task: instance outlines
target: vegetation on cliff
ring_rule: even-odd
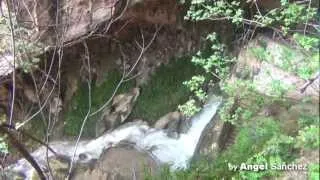
[[[299,159],[303,151],[319,151],[319,119],[317,110],[313,113],[303,110],[296,112],[298,126],[285,122],[292,118],[286,115],[276,116],[268,114],[263,114],[263,108],[270,106],[279,106],[278,113],[284,113],[288,107],[294,108],[291,101],[283,97],[287,90],[280,81],[274,81],[271,85],[274,96],[268,97],[259,93],[256,89],[256,85],[249,81],[239,79],[232,83],[228,82],[229,67],[233,63],[225,54],[223,47],[217,40],[215,32],[207,37],[211,44],[211,50],[207,56],[198,56],[203,53],[199,51],[193,59],[194,63],[204,68],[206,72],[220,79],[220,85],[228,98],[220,112],[221,119],[234,125],[238,132],[233,144],[225,150],[219,153],[217,159],[212,160],[208,157],[193,162],[188,169],[172,172],[164,169],[164,179],[217,179],[221,178],[250,179],[271,178],[283,176],[283,172],[276,169],[270,169],[253,171],[239,170],[242,163],[249,164],[278,164],[301,163]],[[247,15],[246,2],[232,1],[204,1],[192,0],[186,18],[197,21],[207,20],[212,21],[226,20],[241,28],[239,25],[247,25],[255,29],[272,29],[274,34],[283,38],[290,45],[281,47],[277,46],[273,49],[273,55],[279,53],[273,57],[263,41],[261,47],[249,47],[252,53],[261,61],[266,61],[275,65],[288,72],[293,73],[305,79],[312,79],[319,70],[319,36],[313,35],[320,32],[319,25],[308,27],[310,21],[316,24],[316,9],[306,4],[291,3],[285,0],[281,1],[280,6],[272,9],[263,9],[254,1],[246,1],[254,7],[253,14]],[[186,82],[190,91],[194,93],[194,102],[205,100],[206,94],[202,87],[205,80],[198,75]],[[187,103],[179,108],[187,114],[191,115],[197,112],[197,103]],[[317,179],[320,173],[315,173],[317,167],[309,163],[308,170],[308,179]],[[303,33],[296,32],[299,25],[304,27]],[[238,169],[232,168],[234,164]],[[303,102],[299,102],[303,107]]]

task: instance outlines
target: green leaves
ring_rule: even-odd
[[[201,75],[196,75],[191,78],[191,80],[183,82],[184,85],[192,92],[193,92],[200,101],[204,101],[207,97],[206,93],[202,90],[202,87],[205,81],[205,77]]]
[[[314,50],[316,50],[320,42],[320,38],[318,37],[307,36],[302,34],[296,33],[294,34],[293,35],[293,39],[296,40],[297,44],[299,45],[307,51]]]
[[[193,76],[191,79],[191,80],[183,82],[183,84],[187,86],[191,91],[195,91],[199,89],[203,84],[205,80],[205,77],[201,75],[195,75],[197,76]]]
[[[308,167],[308,174],[309,180],[319,180],[320,178],[320,165],[318,164],[310,164]]]
[[[188,100],[185,104],[181,105],[178,106],[178,108],[186,117],[190,117],[192,116],[201,110],[201,108],[196,105],[196,101],[193,99],[189,99],[191,100]]]
[[[268,27],[275,28],[282,31],[283,34],[287,34],[290,29],[295,28],[297,24],[302,23],[306,23],[316,15],[317,8],[308,7],[303,4],[291,3],[287,0],[280,0],[281,7],[276,8],[266,11],[268,12],[255,11],[257,9],[251,10],[252,15],[246,19],[245,14],[245,8],[244,1],[241,6],[240,3],[242,1],[233,1],[219,0],[215,1],[195,0],[191,0],[191,5],[189,9],[185,18],[186,19],[197,21],[202,20],[227,20],[231,21],[234,25],[239,25],[243,22],[250,25],[262,27]],[[251,1],[247,1],[249,7],[256,7],[248,3],[254,3]],[[259,9],[263,9],[260,6]]]
[[[224,52],[225,46],[218,41],[216,33],[211,33],[205,38],[209,41],[210,45],[208,49],[203,51],[199,51],[195,56],[193,56],[191,61],[195,64],[201,66],[206,72],[207,73],[214,73],[214,76],[218,77],[223,80],[226,76],[229,70],[228,65],[234,60],[223,54],[225,53]]]
[[[217,78],[222,81],[226,78],[229,72],[229,64],[233,61],[229,57],[224,55],[224,45],[220,43],[217,37],[216,33],[210,33],[206,38],[209,44],[207,49],[200,51],[194,56],[192,57],[191,62],[205,70],[206,73],[193,76],[190,80],[184,82],[183,84],[193,93],[194,97],[190,100],[184,104],[179,106],[179,110],[188,116],[192,116],[192,115],[200,110],[199,105],[204,102],[207,98],[207,93],[204,89],[205,84],[208,84],[212,79]]]
[[[238,1],[233,1],[229,2],[224,0],[211,1],[199,0],[191,0],[191,5],[187,13],[186,18],[187,19],[198,21],[199,20],[203,20],[207,19],[212,20],[221,18],[226,19],[232,19],[233,24],[234,23],[239,23],[242,21],[243,11],[240,7],[240,2]]]
[[[314,149],[319,148],[320,144],[319,133],[320,133],[319,128],[319,126],[315,125],[311,125],[307,127],[306,127],[299,131],[299,135],[297,137],[297,141],[296,146],[301,148],[308,149]]]
[[[9,153],[8,148],[8,146],[6,142],[5,142],[3,137],[0,137],[0,152],[4,154],[5,154]]]
[[[281,6],[286,6],[290,3],[289,2],[288,0],[280,0]]]

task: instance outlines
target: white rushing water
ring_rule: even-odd
[[[160,161],[160,163],[170,163],[172,168],[186,168],[189,159],[193,156],[202,132],[208,123],[209,123],[216,113],[219,106],[222,100],[220,97],[212,96],[202,110],[191,119],[192,125],[186,134],[180,134],[180,138],[176,139],[168,137],[165,130],[158,130],[150,127],[145,123],[141,121],[126,124],[112,131],[107,133],[96,139],[88,141],[81,141],[78,145],[75,161],[84,161],[94,159],[98,159],[103,150],[108,148],[124,140],[134,143],[140,149],[148,151]],[[59,154],[71,158],[74,151],[74,142],[66,142],[61,141],[50,143],[50,147],[55,150]],[[22,159],[9,168],[13,171],[23,173],[27,179],[31,179],[32,167],[26,160]],[[39,164],[45,166],[46,154],[47,150],[44,146],[32,153],[32,154]],[[80,154],[86,154],[86,159],[84,160],[78,158]],[[54,155],[49,152],[49,157]]]

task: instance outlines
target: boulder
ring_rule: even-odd
[[[167,114],[163,116],[158,120],[156,122],[154,125],[154,128],[159,129],[164,129],[168,128],[168,126],[174,122],[175,122],[179,121],[182,117],[182,114],[180,112],[176,111],[172,112],[170,112]]]
[[[118,95],[113,98],[111,106],[106,107],[103,111],[101,118],[97,123],[96,126],[96,135],[98,136],[100,135],[107,130],[113,129],[122,123],[124,123],[130,114],[140,93],[140,89],[138,88],[133,88],[130,92]]]
[[[181,112],[175,111],[174,112],[170,112],[162,117],[158,120],[156,122],[154,125],[154,128],[159,129],[166,129],[167,131],[167,135],[170,137],[174,138],[178,138],[180,133],[185,133],[189,130],[191,123],[191,119],[186,119]]]
[[[204,130],[199,141],[195,154],[193,158],[195,160],[204,156],[209,158],[211,159],[215,159],[218,155],[222,148],[223,149],[231,135],[233,130],[234,130],[233,126],[229,123],[226,123],[221,120],[219,114],[216,114]]]

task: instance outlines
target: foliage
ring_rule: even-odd
[[[228,97],[224,105],[220,110],[219,113],[221,120],[226,121],[224,122],[229,122],[234,125],[235,125],[239,124],[240,120],[249,120],[261,107],[267,103],[264,97],[256,93],[256,89],[254,84],[253,84],[249,81],[241,80],[237,79],[232,83],[224,83],[221,88],[223,91]],[[251,101],[249,100],[254,99],[254,102],[255,106],[252,106],[250,109],[246,108],[242,108],[239,102],[247,100]]]
[[[318,49],[320,40],[319,37],[310,36],[304,35],[298,33],[294,33],[293,35],[293,39],[297,42],[297,44],[307,51],[315,50],[317,51]]]
[[[300,4],[295,3],[291,3],[287,0],[281,0],[281,7],[270,10],[266,12],[257,11],[248,19],[246,18],[243,7],[246,7],[244,2],[234,0],[230,1],[222,0],[215,1],[195,0],[191,0],[191,5],[187,13],[186,18],[188,19],[197,21],[202,20],[228,20],[237,25],[241,24],[242,22],[247,24],[254,25],[262,27],[267,27],[276,28],[286,34],[289,30],[297,25],[297,24],[305,22],[312,18],[316,15],[316,8],[310,8]],[[248,3],[255,3],[250,1],[245,2]]]
[[[318,164],[310,164],[308,167],[308,179],[311,180],[316,180],[320,179],[320,165]]]
[[[191,78],[191,80],[183,82],[183,83],[190,91],[194,93],[197,98],[201,101],[204,101],[207,97],[206,93],[203,91],[202,87],[205,81],[205,77],[200,75],[196,75]],[[195,104],[195,100],[194,102],[191,104]]]
[[[229,69],[228,65],[230,65],[233,60],[224,54],[225,52],[225,45],[221,44],[218,38],[217,37],[216,33],[211,33],[206,38],[209,44],[209,48],[204,50],[205,51],[200,51],[194,56],[193,56],[191,61],[195,64],[198,65],[204,69],[206,73],[210,73],[219,78],[220,79],[224,79],[228,75]]]
[[[314,75],[319,69],[319,53],[320,37],[318,36],[303,35],[298,33],[294,33],[296,34],[293,34],[293,38],[298,46],[302,47],[305,52],[306,53],[304,53],[306,57],[304,61],[300,62],[299,69],[298,67],[297,73],[301,78],[308,79],[313,77]]]
[[[316,8],[308,8],[304,5],[300,5],[295,3],[291,3],[290,4],[288,0],[281,0],[281,4],[282,6],[277,12],[275,9],[274,13],[270,13],[272,18],[273,18],[282,25],[281,27],[284,32],[286,32],[292,27],[300,23],[306,22],[308,20],[312,18],[316,15]]]
[[[188,12],[187,11],[186,19],[196,20],[196,21],[208,19],[214,20],[215,19],[222,18],[230,20],[234,23],[240,23],[242,20],[243,15],[243,11],[240,7],[240,2],[236,1],[232,1],[229,3],[228,1],[220,0],[213,2],[214,1],[196,0],[192,0],[190,8]]]
[[[200,110],[199,104],[200,105],[205,102],[208,97],[205,87],[209,87],[213,84],[211,79],[215,78],[221,80],[226,78],[228,74],[229,70],[229,66],[234,60],[228,57],[229,56],[224,55],[225,51],[225,45],[221,44],[217,37],[216,33],[210,33],[206,38],[208,43],[208,47],[202,51],[197,52],[196,56],[193,56],[191,61],[196,65],[203,69],[205,73],[193,76],[190,80],[183,82],[189,90],[194,96],[189,101],[182,105],[179,105],[179,110],[183,112],[186,116],[190,117]]]
[[[301,114],[298,121],[299,129],[303,129],[305,127],[312,125],[316,125],[320,123],[320,119],[319,116],[316,115],[316,116],[308,114]]]
[[[6,154],[9,153],[8,148],[8,146],[3,137],[0,137],[0,153]]]
[[[280,130],[279,123],[278,123],[272,119],[268,118],[260,118],[258,119],[252,119],[250,123],[243,127],[242,128],[239,133],[235,141],[235,144],[231,147],[229,152],[226,152],[227,154],[232,155],[233,158],[230,158],[234,163],[244,161],[252,156],[254,152],[259,152],[265,143],[274,136],[279,134]]]
[[[320,142],[319,135],[320,131],[319,130],[319,126],[315,125],[311,125],[309,126],[308,126],[299,131],[299,135],[297,137],[297,141],[296,146],[301,148],[308,149],[315,149],[320,147]]]
[[[178,106],[178,109],[182,112],[183,112],[186,117],[190,117],[192,116],[201,110],[201,108],[196,105],[196,101],[193,99],[189,99],[191,100],[188,100],[185,104],[181,105]]]
[[[234,116],[236,115],[232,114],[233,107],[234,109],[235,101],[235,97],[229,97],[226,101],[223,106],[219,111],[219,113],[221,120],[226,121],[224,122],[228,122],[234,125],[235,123],[236,125],[237,119],[238,116]]]
[[[282,164],[288,162],[288,160],[292,159],[292,154],[287,153],[292,151],[294,142],[294,138],[280,134],[279,136],[277,135],[273,136],[270,140],[266,142],[262,150],[258,153],[249,158],[246,162],[246,164],[268,164],[269,166]],[[269,168],[269,169],[262,171],[242,171],[239,173],[242,179],[260,179],[264,177],[274,177],[279,175],[280,173],[279,171],[273,170]]]

